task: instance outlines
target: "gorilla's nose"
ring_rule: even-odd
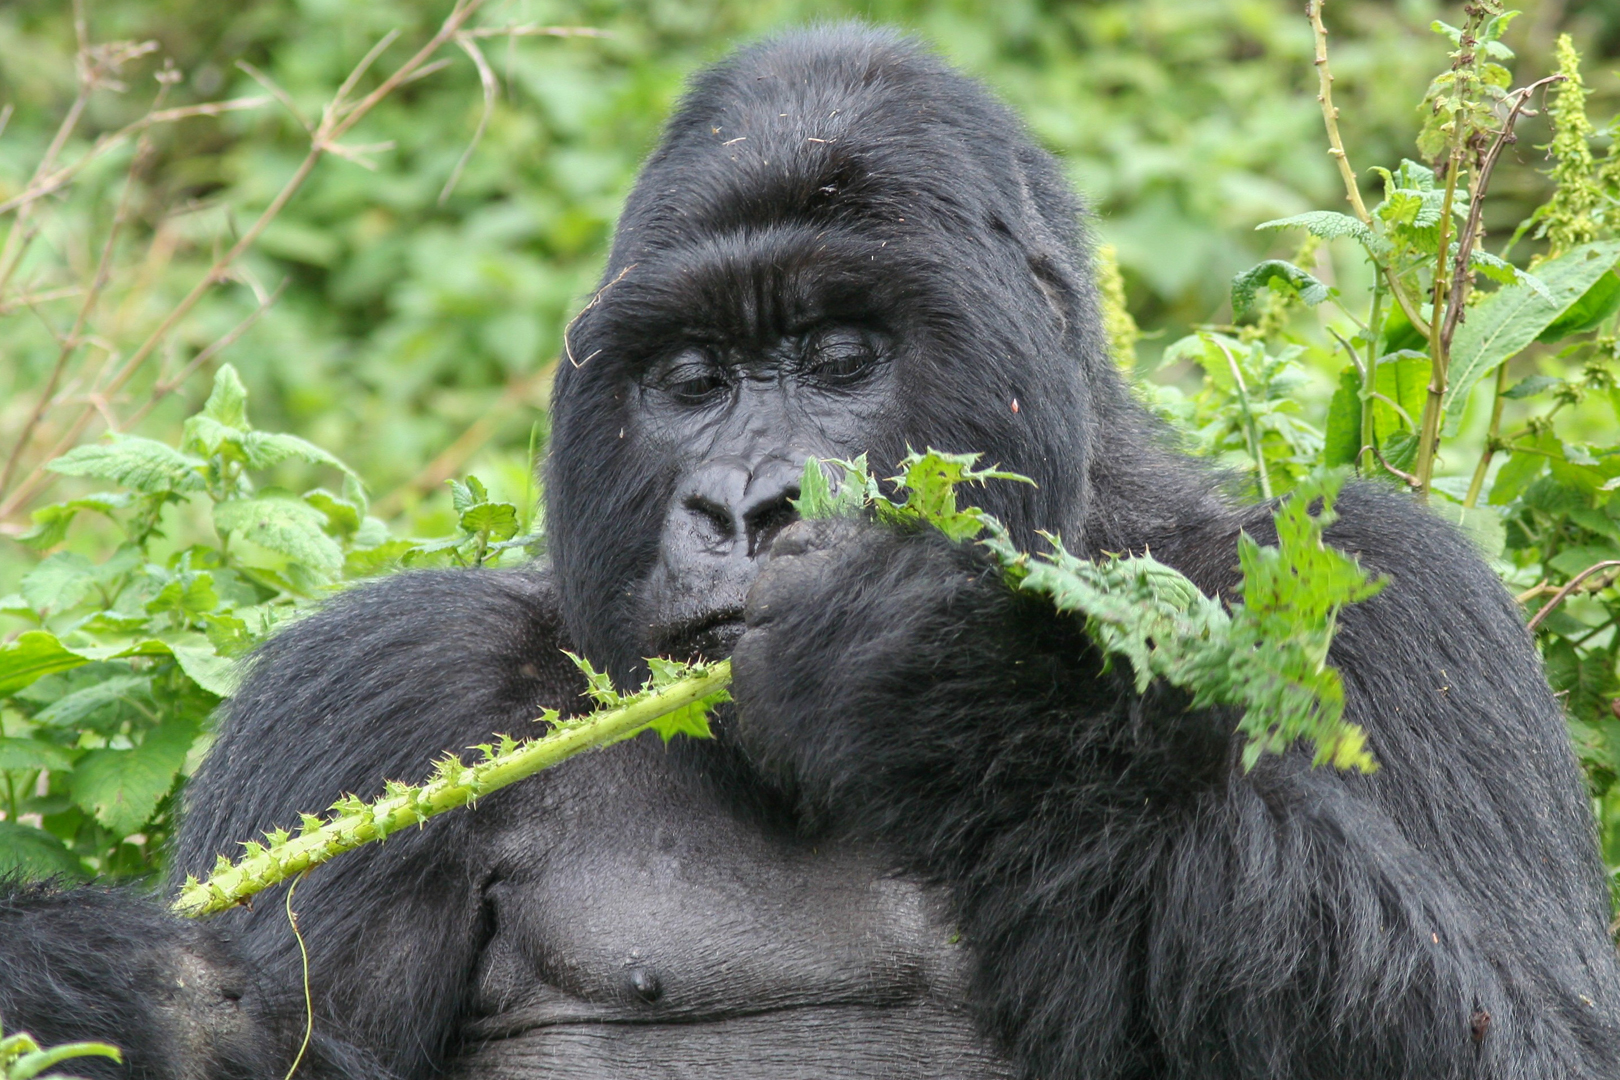
[[[691,534],[709,555],[725,558],[740,554],[751,558],[768,548],[772,539],[798,517],[790,501],[797,498],[805,455],[791,457],[773,456],[753,464],[740,457],[720,457],[704,463],[688,479],[677,496],[674,513],[685,517]]]

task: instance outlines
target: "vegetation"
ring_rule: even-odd
[[[179,787],[209,745],[209,715],[231,688],[232,663],[274,626],[336,587],[409,563],[501,564],[544,551],[533,465],[543,445],[546,388],[567,320],[587,299],[626,182],[687,72],[738,38],[841,8],[797,3],[417,0],[326,4],[23,0],[0,11],[0,777],[0,864],[38,873],[155,875]],[[1564,39],[1554,4],[1514,19],[1494,1],[1459,8],[1337,0],[1306,14],[1289,0],[1138,0],[1062,5],[881,0],[847,10],[914,28],[1004,92],[1092,197],[1116,261],[1104,263],[1115,355],[1139,377],[1145,399],[1203,452],[1304,514],[1320,466],[1346,467],[1410,489],[1471,534],[1527,609],[1588,775],[1609,864],[1620,868],[1620,453],[1615,365],[1620,315],[1620,171],[1609,126],[1590,118],[1615,86],[1578,52],[1603,48],[1611,29],[1576,4]],[[1218,639],[1267,611],[1258,591],[1230,613],[1171,589],[1151,566],[1102,566],[1166,596],[1173,631]],[[1302,649],[1290,662],[1319,674],[1334,609],[1364,588],[1339,566],[1303,622],[1254,630]],[[1259,744],[1313,733],[1329,759],[1371,767],[1349,730],[1335,729],[1324,682],[1295,726],[1251,728]],[[1004,551],[1019,584],[1069,597],[1103,633],[1107,617],[1073,585],[1095,571]],[[1167,654],[1124,636],[1133,670],[1174,677]],[[1266,574],[1265,554],[1246,552],[1245,573]]]

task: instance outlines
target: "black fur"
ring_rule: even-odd
[[[599,292],[572,328],[555,390],[548,491],[554,570],[406,575],[345,594],[262,649],[189,796],[174,871],[203,873],[219,851],[351,791],[366,795],[496,731],[525,735],[539,706],[577,707],[579,681],[557,650],[570,644],[630,683],[650,652],[735,651],[737,708],[713,744],[636,742],[583,759],[317,871],[297,892],[318,1016],[310,1075],[425,1077],[448,1067],[494,1077],[669,1075],[1146,1077],[1620,1078],[1620,982],[1590,818],[1561,719],[1517,610],[1464,541],[1403,497],[1363,485],[1345,491],[1331,539],[1392,582],[1376,599],[1346,610],[1332,656],[1382,769],[1370,778],[1313,768],[1299,751],[1241,770],[1231,717],[1102,669],[1076,624],[1003,587],[981,552],[934,535],[852,523],[789,525],[794,471],[805,457],[868,454],[882,475],[909,446],[981,452],[1039,485],[994,484],[974,496],[1029,545],[1047,528],[1085,552],[1150,550],[1213,592],[1233,587],[1239,530],[1267,537],[1267,511],[1223,497],[1209,470],[1168,450],[1107,359],[1077,207],[1052,161],[982,89],[892,34],[835,26],[752,47],[697,78],[628,201]],[[72,1007],[165,1076],[262,1076],[282,1070],[303,1034],[298,957],[275,891],[203,931],[102,893],[11,893],[1,919],[0,1000],[42,1030]],[[148,1021],[162,983],[145,956],[200,954],[219,972],[248,971],[246,1057],[202,1050]],[[90,942],[77,936],[91,907],[116,931]]]

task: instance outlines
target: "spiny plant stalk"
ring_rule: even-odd
[[[1263,752],[1282,753],[1302,737],[1315,743],[1317,763],[1370,772],[1376,768],[1359,728],[1342,720],[1342,686],[1326,655],[1340,607],[1376,593],[1382,582],[1369,581],[1351,558],[1321,544],[1321,529],[1329,523],[1338,477],[1313,480],[1302,486],[1275,514],[1281,548],[1264,548],[1245,536],[1240,541],[1245,600],[1231,616],[1183,575],[1147,556],[1091,562],[1069,554],[1052,535],[1053,554],[1033,556],[1017,550],[1000,521],[978,507],[958,507],[956,488],[995,479],[1032,483],[1016,473],[974,467],[979,454],[909,453],[889,482],[906,500],[894,502],[867,469],[865,455],[851,462],[826,462],[843,476],[835,488],[817,459],[807,461],[796,506],[805,519],[871,513],[883,522],[927,524],[959,543],[977,539],[1000,562],[1010,586],[1046,596],[1058,611],[1077,614],[1104,655],[1127,657],[1140,693],[1155,676],[1192,691],[1192,706],[1232,705],[1244,710],[1238,727],[1248,736],[1244,765],[1251,768]],[[493,792],[584,751],[655,729],[667,740],[678,733],[708,738],[707,711],[729,698],[730,662],[693,666],[651,657],[649,682],[633,695],[619,695],[608,676],[569,654],[587,680],[587,694],[602,708],[585,718],[566,720],[550,709],[539,718],[553,729],[541,738],[480,746],[484,759],[469,766],[453,755],[442,758],[425,785],[389,782],[382,797],[369,803],[353,796],[340,800],[326,819],[306,814],[298,835],[280,829],[245,845],[247,853],[234,864],[222,855],[208,880],[188,878],[173,906],[183,915],[214,914],[342,854]],[[1319,497],[1323,507],[1315,516],[1307,509]]]
[[[247,854],[234,864],[223,857],[207,880],[187,879],[173,905],[179,914],[195,917],[222,912],[268,887],[290,879],[337,856],[485,796],[580,753],[634,736],[674,715],[690,726],[692,710],[706,710],[721,701],[732,678],[729,660],[702,666],[668,665],[673,679],[578,720],[560,720],[552,709],[546,712],[554,730],[541,738],[519,741],[504,736],[497,745],[479,747],[485,759],[469,766],[453,756],[438,761],[433,778],[419,787],[390,781],[383,797],[369,803],[352,796],[335,804],[330,820],[304,815],[302,831],[295,836],[282,829],[267,835],[264,843],[247,842]],[[614,693],[604,677],[587,670],[593,697]]]

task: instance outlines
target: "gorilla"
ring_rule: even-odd
[[[904,38],[855,25],[794,33],[742,51],[697,77],[629,197],[598,292],[572,327],[556,381],[547,481],[551,561],[517,571],[411,572],[344,593],[261,648],[189,793],[172,872],[201,874],[239,842],[389,779],[421,779],[434,756],[505,734],[533,736],[541,707],[584,708],[568,647],[635,685],[650,655],[734,657],[735,705],[718,715],[715,741],[641,739],[580,758],[452,815],[321,867],[296,892],[314,1019],[302,1073],[337,1078],[879,1077],[958,1078],[1620,1078],[1620,978],[1591,818],[1560,713],[1515,606],[1465,540],[1403,496],[1367,483],[1344,490],[1330,541],[1390,581],[1380,596],[1345,610],[1331,656],[1382,769],[1367,776],[1311,767],[1308,747],[1242,767],[1234,716],[1104,666],[1075,620],[1008,588],[980,548],[865,521],[797,521],[793,502],[805,459],[869,456],[881,475],[911,447],[974,452],[1037,481],[974,491],[1028,549],[1046,529],[1084,553],[1151,551],[1213,593],[1232,594],[1239,532],[1269,540],[1269,507],[1243,504],[1208,467],[1177,454],[1116,374],[1103,342],[1080,208],[1053,162],[989,94]],[[200,926],[121,893],[13,886],[0,909],[0,1009],[44,1039],[104,1037],[129,1049],[128,1076],[178,1079],[281,1077],[306,1038],[303,966],[278,893]]]

